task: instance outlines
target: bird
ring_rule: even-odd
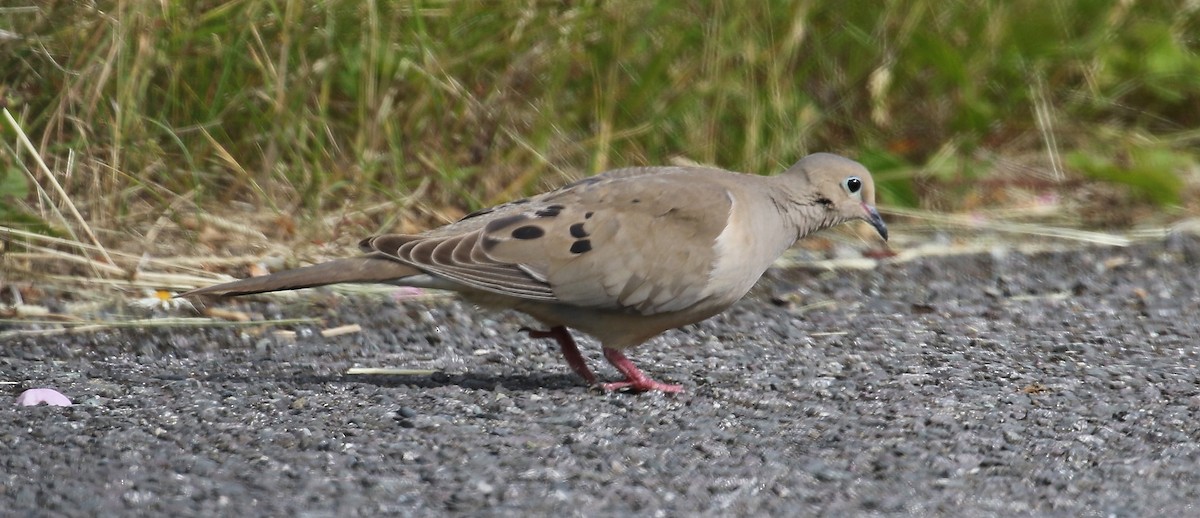
[[[380,234],[360,241],[361,255],[191,290],[179,297],[244,295],[345,283],[377,283],[453,291],[480,308],[513,310],[529,315],[543,327],[520,329],[532,338],[556,340],[569,367],[591,386],[607,391],[679,393],[682,385],[659,382],[646,375],[623,353],[666,331],[701,321],[725,310],[744,296],[778,257],[798,240],[817,231],[857,219],[869,223],[886,243],[889,231],[875,206],[875,186],[869,170],[854,160],[832,153],[813,153],[773,177],[699,166],[660,166],[613,169],[541,194],[472,212],[455,222],[415,234]],[[572,328],[599,341],[604,358],[625,378],[602,384],[585,362],[571,333]]]

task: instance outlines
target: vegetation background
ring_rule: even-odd
[[[32,259],[75,247],[94,274],[130,276],[148,254],[253,252],[270,243],[347,243],[373,232],[413,230],[612,167],[689,161],[749,172],[774,173],[812,151],[833,151],[857,158],[875,170],[884,204],[895,214],[966,213],[979,218],[1053,220],[1064,226],[1115,229],[1200,215],[1197,145],[1200,133],[1200,2],[1067,0],[842,2],[838,1],[541,1],[201,0],[186,2],[15,0],[0,6],[0,96],[5,112],[0,158],[0,223],[8,239],[29,245]]]

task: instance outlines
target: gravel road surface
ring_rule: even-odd
[[[551,342],[529,340],[516,331],[527,322],[515,315],[477,313],[459,303],[315,294],[304,301],[266,298],[223,304],[267,318],[317,317],[318,323],[266,327],[126,328],[65,335],[9,337],[0,346],[0,390],[10,403],[0,403],[0,515],[413,516],[470,515],[689,516],[693,515],[1198,516],[1200,508],[1200,238],[1182,234],[1125,248],[1094,248],[1026,254],[1013,251],[925,258],[859,270],[773,269],[748,298],[717,318],[661,336],[629,356],[654,378],[686,385],[683,395],[596,393],[572,376]],[[54,387],[76,402],[72,407],[18,407],[12,403],[23,388]],[[599,376],[615,379],[594,341],[580,344]],[[387,367],[414,371],[383,375],[346,374],[351,367]],[[349,323],[363,330],[325,339],[318,331]],[[275,331],[296,330],[294,340]]]

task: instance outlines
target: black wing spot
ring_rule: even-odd
[[[540,238],[545,234],[544,230],[540,227],[532,225],[527,225],[525,226],[519,227],[513,230],[511,234],[513,238],[525,240]]]
[[[640,203],[641,200],[636,198],[635,198],[631,200],[631,203],[635,204]]]
[[[592,248],[590,241],[586,239],[582,239],[573,243],[570,248],[570,252],[576,254],[582,254],[591,250]]]
[[[488,223],[484,228],[485,232],[495,232],[501,229],[522,221],[530,219],[529,217],[523,214],[515,214],[496,219]]]
[[[556,205],[550,205],[546,207],[535,212],[535,216],[542,218],[550,218],[558,216],[559,214],[565,207],[562,205],[554,204]]]
[[[577,223],[569,226],[570,235],[575,238],[585,238],[589,236],[589,235],[584,228],[584,223]]]
[[[508,205],[520,205],[525,204],[530,202],[530,199],[526,198],[522,198],[508,203],[510,204]]]
[[[584,214],[585,219],[590,219],[594,214],[594,212],[590,211],[589,211]]]

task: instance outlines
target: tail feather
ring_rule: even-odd
[[[405,277],[421,274],[421,270],[377,254],[369,254],[363,256],[336,260],[306,267],[196,289],[183,293],[179,297],[199,295],[232,296],[314,287],[340,283],[389,283]]]

